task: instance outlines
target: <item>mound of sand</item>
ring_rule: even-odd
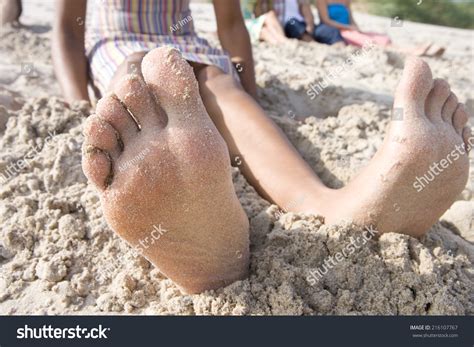
[[[285,213],[259,197],[236,168],[233,173],[234,184],[251,224],[251,269],[249,278],[218,290],[197,295],[183,295],[173,283],[165,278],[142,257],[134,257],[130,247],[116,236],[105,224],[97,194],[88,186],[81,169],[82,125],[90,110],[82,103],[70,105],[54,97],[59,89],[52,75],[47,34],[33,34],[27,29],[7,31],[8,39],[0,42],[0,47],[10,53],[0,68],[7,72],[14,65],[16,73],[1,81],[4,107],[0,106],[0,250],[0,314],[132,313],[137,314],[421,314],[474,314],[474,245],[465,239],[472,240],[472,223],[465,222],[474,211],[473,188],[469,185],[441,223],[436,224],[422,240],[396,234],[385,234],[377,241],[370,237],[370,231],[348,224],[326,226],[320,217]],[[340,187],[368,162],[380,145],[390,118],[391,94],[401,74],[403,57],[374,49],[332,81],[317,98],[311,100],[307,93],[310,86],[322,82],[329,72],[357,53],[353,48],[338,48],[294,42],[283,49],[261,45],[254,50],[261,103],[323,180],[330,187]],[[472,31],[463,32],[437,28],[440,40],[453,43],[457,54],[442,59],[429,61],[436,75],[446,78],[464,103],[472,99],[473,74],[465,73],[471,69],[472,43],[461,38],[472,35]],[[23,73],[16,59],[21,56],[22,47],[35,54],[34,67],[40,78]],[[368,16],[365,22],[381,32],[385,28],[374,17]],[[210,9],[199,8],[194,17],[204,19],[211,13]],[[200,28],[205,36],[215,42],[211,28]],[[347,257],[341,258],[341,252],[350,246],[355,250]],[[426,36],[430,29],[417,25],[418,34]],[[326,273],[316,281],[313,276],[318,270]],[[403,30],[411,29],[407,22]]]
[[[437,224],[423,241],[396,234],[384,234],[379,241],[370,240],[363,244],[364,230],[350,225],[325,226],[319,217],[284,213],[260,198],[235,168],[234,175],[235,188],[251,222],[251,277],[220,290],[199,295],[182,295],[174,284],[166,279],[143,258],[134,258],[129,246],[121,240],[105,225],[97,195],[87,184],[81,170],[81,125],[89,110],[84,105],[76,104],[70,107],[60,100],[53,98],[29,101],[19,113],[10,116],[0,141],[0,172],[10,171],[11,175],[0,189],[0,220],[2,227],[0,242],[0,258],[2,273],[0,281],[0,312],[4,314],[37,313],[86,313],[115,312],[161,314],[464,314],[474,312],[472,299],[474,250],[472,245],[443,226]],[[332,186],[339,186],[351,176],[353,163],[338,165],[342,157],[368,159],[381,140],[388,115],[374,104],[366,104],[343,108],[337,117],[322,119],[311,118],[299,125],[291,120],[278,120],[282,127],[325,181]],[[333,265],[324,277],[315,284],[307,278],[311,273],[322,267],[325,260],[334,257],[355,240],[359,240],[356,252]]]

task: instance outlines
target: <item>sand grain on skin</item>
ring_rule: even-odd
[[[143,258],[135,257],[131,249],[105,225],[97,195],[87,184],[80,170],[81,127],[87,108],[75,104],[71,109],[59,100],[38,99],[29,101],[19,113],[9,120],[7,128],[0,141],[0,168],[22,156],[32,143],[39,142],[49,131],[57,133],[54,145],[46,146],[25,170],[2,186],[0,208],[2,227],[0,242],[0,314],[40,313],[102,313],[106,312],[162,314],[467,314],[473,314],[473,246],[449,229],[437,224],[422,242],[399,234],[386,234],[378,241],[370,241],[327,273],[323,280],[312,286],[306,280],[311,270],[318,269],[328,257],[334,256],[364,231],[350,225],[324,226],[320,218],[286,213],[277,220],[278,209],[260,198],[235,168],[233,173],[236,190],[251,223],[251,274],[249,278],[219,290],[198,295],[182,295],[174,284],[166,279]],[[301,126],[285,119],[279,123],[318,172],[333,186],[337,186],[354,174],[353,164],[341,167],[333,154],[353,143],[352,158],[368,158],[372,147],[380,143],[384,113],[374,105],[353,106],[351,122],[347,122],[342,110],[340,118],[310,119]],[[342,139],[328,129],[339,129],[347,135]],[[359,131],[372,135],[361,140]],[[310,143],[323,143],[317,149]],[[330,170],[340,178],[329,176]]]

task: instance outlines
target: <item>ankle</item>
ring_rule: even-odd
[[[339,190],[329,188],[318,182],[319,183],[310,189],[306,189],[295,195],[297,197],[284,206],[280,206],[285,213],[286,212],[309,213],[325,217],[327,212],[338,198]]]

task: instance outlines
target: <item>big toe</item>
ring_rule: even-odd
[[[407,116],[418,116],[424,113],[425,100],[426,100],[433,85],[433,79],[431,71],[427,63],[417,57],[411,57],[406,60],[402,78],[397,88],[394,105],[394,109],[402,109]]]
[[[142,71],[144,79],[156,97],[158,102],[167,114],[171,123],[174,120],[185,119],[197,110],[196,108],[202,106],[202,102],[200,98],[197,80],[195,78],[193,69],[177,49],[170,47],[159,47],[149,52],[144,58],[142,62]]]

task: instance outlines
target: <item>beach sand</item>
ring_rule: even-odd
[[[234,184],[240,200],[250,220],[251,258],[250,278],[221,289],[197,295],[183,295],[176,286],[142,257],[134,257],[132,249],[106,226],[97,195],[87,183],[81,168],[82,124],[90,111],[85,103],[68,104],[61,100],[51,65],[50,46],[52,2],[26,1],[24,22],[31,26],[20,29],[4,28],[0,44],[0,171],[7,179],[0,187],[0,314],[151,314],[224,315],[264,314],[279,315],[344,314],[420,314],[457,315],[474,313],[474,212],[473,179],[445,216],[420,240],[390,232],[376,240],[366,231],[349,223],[327,227],[320,217],[288,213],[260,198],[235,167],[233,171]],[[351,57],[358,56],[355,49],[294,42],[282,48],[260,44],[254,51],[261,103],[327,185],[340,188],[368,162],[380,145],[391,117],[392,94],[403,68],[404,57],[375,48],[367,50],[354,65],[335,76],[321,94],[312,100],[306,91]],[[463,103],[473,104],[473,67],[474,32],[405,22],[402,27],[390,27],[390,19],[360,14],[356,16],[369,30],[388,31],[395,42],[415,43],[431,37],[447,47],[447,54],[442,59],[427,59],[437,77],[446,78]],[[216,44],[215,25],[210,5],[193,6],[195,25],[203,36]],[[353,254],[333,264],[319,281],[309,281],[308,277],[330,259],[334,259],[351,244],[356,246]]]

